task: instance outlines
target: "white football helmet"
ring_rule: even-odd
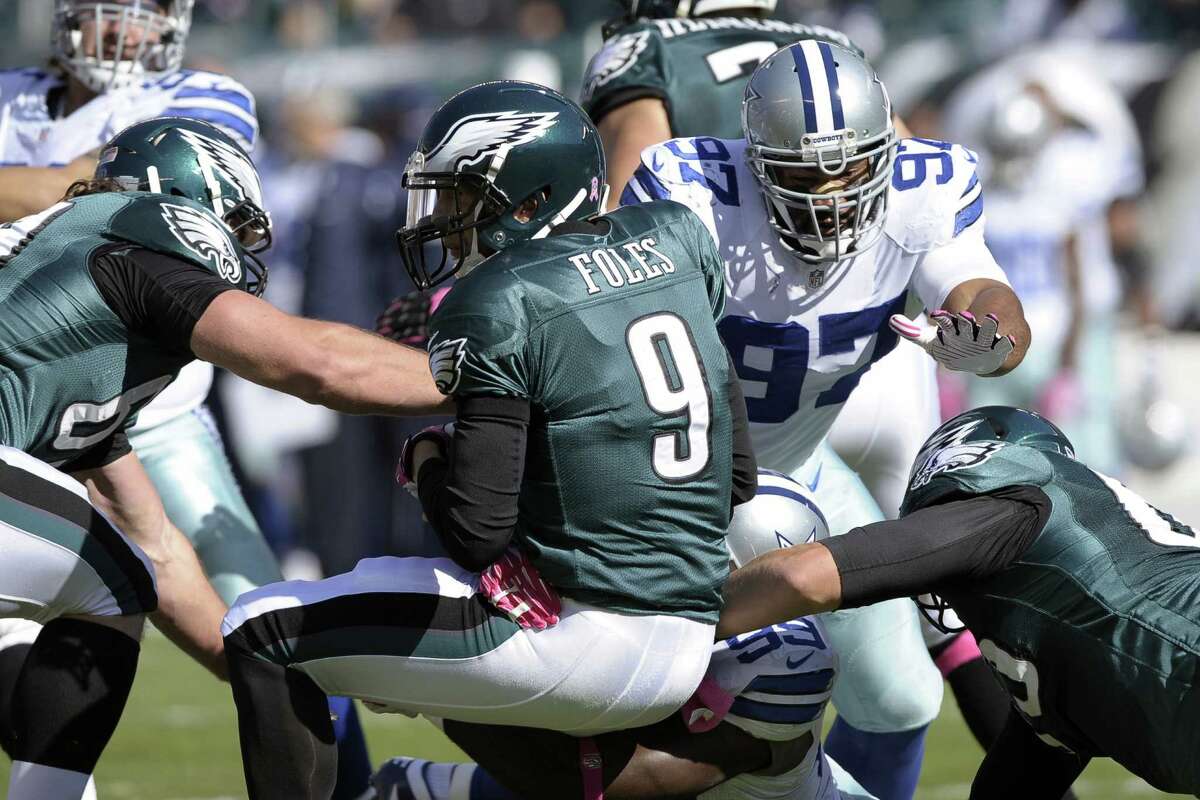
[[[803,485],[780,473],[769,470],[758,469],[758,489],[754,499],[735,508],[726,537],[726,543],[734,565],[740,567],[764,553],[798,544],[822,540],[829,536],[828,525],[811,492]]]
[[[55,62],[93,92],[101,93],[177,71],[182,63],[187,35],[190,29],[194,0],[109,0],[105,2],[87,2],[83,0],[56,0],[52,30],[52,45]]]

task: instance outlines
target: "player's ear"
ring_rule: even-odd
[[[550,192],[548,186],[535,192],[528,197],[513,211],[513,215],[517,222],[524,224],[527,223],[535,217],[541,204],[549,199]]]

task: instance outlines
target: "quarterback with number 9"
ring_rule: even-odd
[[[317,583],[281,584],[246,593],[230,611],[225,627],[250,797],[326,798],[335,764],[323,692],[352,695],[392,710],[471,722],[543,728],[583,736],[658,722],[686,703],[706,672],[728,561],[724,540],[733,505],[752,496],[757,482],[742,396],[715,324],[725,303],[721,261],[701,221],[683,205],[663,201],[600,215],[605,193],[604,160],[597,131],[577,104],[542,86],[498,80],[452,96],[430,119],[406,171],[409,223],[398,234],[402,257],[418,287],[459,276],[430,321],[429,360],[437,387],[456,402],[454,429],[421,432],[407,444],[398,475],[415,489],[450,558],[367,558],[353,572]]]

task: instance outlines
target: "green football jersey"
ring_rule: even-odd
[[[440,390],[455,397],[510,396],[528,399],[532,409],[516,536],[545,579],[561,592],[580,601],[626,613],[666,613],[715,623],[729,562],[723,539],[730,518],[732,445],[728,360],[714,323],[724,313],[723,264],[701,220],[679,203],[663,201],[618,209],[605,217],[611,227],[607,234],[568,233],[527,242],[497,254],[456,283],[431,320],[430,363]]]
[[[965,442],[919,457],[902,514],[927,506],[948,495],[986,494],[1019,485],[1039,487],[1051,501],[1051,514],[1032,546],[1016,561],[993,577],[962,586],[944,587],[941,591],[978,639],[981,650],[1010,692],[1016,706],[1042,738],[1085,755],[1109,756],[1164,791],[1200,793],[1200,605],[1200,541],[1191,529],[1155,508],[1120,483],[1060,454],[996,442]]]
[[[39,214],[0,227],[0,444],[20,449],[55,466],[67,465],[133,423],[139,409],[165,388],[193,355],[164,349],[146,337],[131,332],[105,302],[88,269],[94,256],[132,244],[198,264],[235,284],[244,285],[240,248],[212,212],[185,198],[143,193],[102,193],[62,202]]]
[[[756,65],[777,50],[802,39],[816,39],[840,45],[862,54],[843,34],[831,29],[776,20],[735,17],[691,19],[640,19],[617,30],[590,62],[585,76],[581,104],[597,123],[608,112],[637,98],[656,97],[665,103],[673,137],[712,136],[720,138],[742,137],[741,107],[746,84]]]

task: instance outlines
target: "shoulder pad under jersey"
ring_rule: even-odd
[[[201,120],[217,126],[230,135],[248,152],[252,151],[257,140],[258,124],[254,97],[246,87],[236,80],[226,75],[196,70],[181,70],[155,81],[152,87],[166,94],[162,115],[184,117]]]
[[[974,152],[960,145],[925,139],[902,139],[894,163],[888,214],[884,229],[889,238],[907,252],[924,252],[945,244],[974,226],[979,225],[982,231],[983,202],[982,187],[977,172],[978,158]]]
[[[626,26],[607,39],[602,47],[591,59],[586,69],[580,103],[593,119],[597,120],[613,108],[639,96],[667,98],[668,84],[663,69],[661,53],[661,38],[655,28],[648,21],[642,20]]]
[[[105,236],[113,240],[126,242],[197,264],[240,288],[246,287],[242,249],[223,222],[209,209],[189,199],[158,194],[138,192],[115,195],[125,200],[125,204],[112,214]],[[80,204],[89,203],[90,197],[101,198],[115,196],[102,194],[78,199]]]
[[[43,69],[30,67],[0,70],[0,105],[6,105],[25,95],[38,96],[43,96],[49,87],[60,80],[57,76]]]

